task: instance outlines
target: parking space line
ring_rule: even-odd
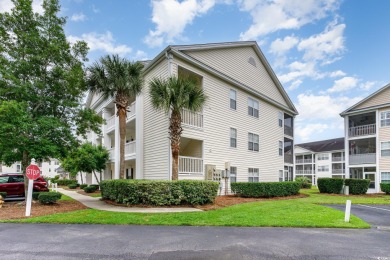
[[[355,204],[358,206],[366,207],[376,209],[385,211],[389,211],[390,213],[390,209],[385,209],[376,207],[368,206],[369,205]]]

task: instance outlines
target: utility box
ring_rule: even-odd
[[[214,180],[214,177],[213,177],[216,170],[216,166],[215,165],[207,164],[205,166],[205,173],[206,171],[205,178],[207,180]]]

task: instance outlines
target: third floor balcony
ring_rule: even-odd
[[[351,137],[367,136],[376,134],[376,121],[375,116],[376,116],[375,112],[368,112],[370,113],[361,114],[349,117],[348,128],[348,136]]]

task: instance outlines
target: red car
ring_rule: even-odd
[[[25,196],[24,191],[24,176],[21,174],[5,173],[7,174],[0,174],[0,192],[6,192],[7,194],[7,198],[14,197],[23,197]],[[39,177],[38,179],[34,181],[33,187],[33,191],[36,192],[45,192],[49,191],[46,180],[42,177]]]

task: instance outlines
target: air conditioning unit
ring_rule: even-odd
[[[207,164],[205,166],[205,173],[206,171],[205,178],[207,180],[212,180],[215,178],[213,177],[216,170],[216,166],[215,165]]]

